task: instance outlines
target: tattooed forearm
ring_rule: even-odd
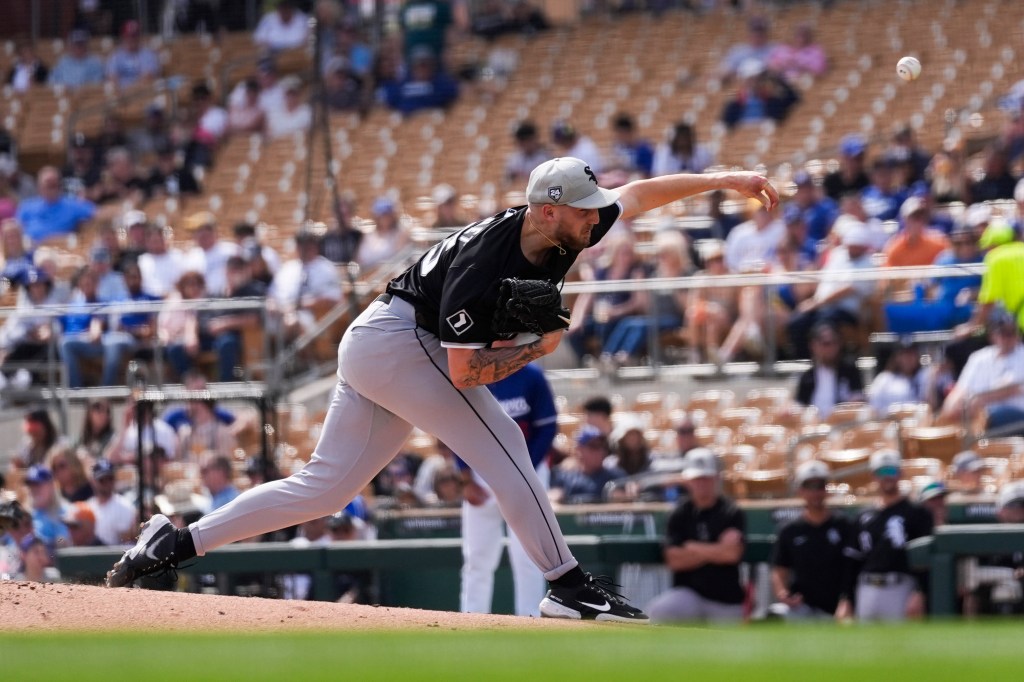
[[[521,346],[478,349],[470,356],[468,366],[459,383],[464,388],[489,384],[496,382],[514,373],[530,362],[541,357],[545,354],[539,341]]]

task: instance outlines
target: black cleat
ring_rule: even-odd
[[[618,586],[605,576],[595,577],[587,572],[585,584],[571,588],[552,585],[540,605],[541,617],[581,620],[589,620],[649,624],[649,618],[644,612],[628,604],[620,594],[609,588]]]
[[[158,513],[142,526],[142,531],[134,547],[128,550],[106,575],[106,587],[122,587],[130,584],[139,578],[159,572],[171,571],[177,567],[177,560],[175,556],[175,550],[177,539],[177,530],[166,516]]]

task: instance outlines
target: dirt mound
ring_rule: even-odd
[[[571,621],[521,618],[509,616],[454,613],[401,608],[181,593],[62,584],[43,584],[23,582],[0,582],[0,630],[59,630],[92,631],[148,629],[163,630],[201,630],[205,629],[251,631],[294,629],[341,630],[433,628],[465,630],[520,628],[565,628],[579,624]]]

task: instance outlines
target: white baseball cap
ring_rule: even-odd
[[[898,451],[890,449],[882,449],[873,453],[869,460],[870,469],[872,473],[879,476],[898,476],[901,463],[901,456]]]
[[[1002,509],[1011,505],[1024,502],[1024,480],[1016,480],[1004,485],[1000,491],[997,498],[997,508]]]
[[[619,198],[620,193],[599,187],[596,175],[584,161],[571,157],[560,157],[545,162],[536,167],[531,173],[527,188],[527,199],[529,203],[540,204],[566,205],[578,208],[595,209],[613,205]]]
[[[852,221],[846,223],[845,228],[842,234],[842,243],[846,246],[852,246],[867,247],[871,246],[871,234],[869,229],[866,224],[860,221]]]
[[[978,471],[982,469],[985,465],[980,456],[974,450],[966,450],[957,454],[953,459],[951,463],[951,468],[955,474]]]
[[[715,455],[710,449],[704,448],[696,448],[687,453],[685,466],[682,473],[684,478],[689,479],[693,479],[703,477],[717,477],[718,473],[718,463]]]
[[[807,481],[816,479],[829,480],[831,477],[829,466],[820,460],[808,460],[798,466],[795,473],[795,481],[798,486],[803,486]]]
[[[947,495],[949,492],[942,480],[930,479],[921,487],[918,496],[918,502],[924,502],[934,498]]]

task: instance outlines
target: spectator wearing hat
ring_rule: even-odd
[[[835,201],[839,201],[846,195],[851,193],[859,194],[868,187],[871,181],[865,170],[865,160],[867,144],[858,134],[848,134],[842,140],[840,146],[839,168],[827,174],[823,181],[823,188],[826,195]]]
[[[913,572],[909,565],[906,546],[909,541],[932,534],[933,516],[924,508],[909,501],[899,490],[901,458],[897,450],[881,449],[871,455],[869,465],[881,498],[879,507],[865,511],[857,518],[845,552],[851,560],[843,595],[836,612],[837,618],[846,619],[855,614],[860,621],[894,621],[923,617],[925,601],[921,575]],[[849,598],[855,594],[855,613]]]
[[[651,177],[654,158],[654,151],[649,142],[638,135],[636,128],[636,123],[631,113],[621,112],[614,116],[612,123],[613,142],[610,157],[610,166],[644,178]]]
[[[1004,221],[999,220],[991,222],[982,234],[979,245],[986,253],[983,260],[985,266],[975,308],[970,319],[955,330],[958,338],[967,337],[980,331],[998,305],[1017,321],[1018,329],[1024,330],[1024,242],[1020,241],[1012,227]]]
[[[868,401],[877,417],[886,417],[891,406],[899,403],[918,402],[925,402],[925,379],[920,360],[920,354],[909,338],[901,338],[889,352],[884,362],[884,368],[869,385],[866,391]]]
[[[95,517],[95,533],[102,543],[109,546],[119,546],[132,541],[137,533],[137,511],[128,500],[115,491],[115,468],[109,459],[98,459],[92,468],[94,495],[89,502]]]
[[[89,251],[90,258],[88,266],[96,278],[96,297],[101,302],[112,302],[126,300],[129,294],[123,274],[114,267],[115,262],[121,262],[121,247],[118,237],[116,228],[109,226],[100,231],[100,239]]]
[[[324,88],[325,101],[332,111],[339,111],[366,112],[371,104],[372,95],[368,86],[369,81],[362,75],[354,69],[348,60],[342,57],[335,57],[325,65]]]
[[[799,377],[795,394],[795,401],[802,405],[816,407],[820,418],[825,419],[831,414],[838,403],[864,400],[863,380],[860,372],[854,364],[843,357],[841,339],[837,329],[826,321],[815,325],[810,332],[810,356],[813,364]]]
[[[217,221],[213,214],[205,211],[190,215],[185,221],[184,226],[193,239],[194,246],[186,252],[182,266],[184,272],[192,271],[202,273],[204,277],[205,293],[215,297],[223,295],[226,289],[226,262],[232,256],[239,255],[240,249],[236,243],[227,240],[217,239]]]
[[[851,223],[844,231],[843,246],[832,251],[821,271],[827,274],[819,283],[813,296],[800,303],[787,326],[787,337],[796,357],[806,358],[810,349],[807,343],[810,331],[817,323],[824,322],[834,325],[858,325],[870,299],[874,293],[875,285],[874,281],[849,281],[847,273],[873,267],[871,253],[871,236],[866,225],[862,223]]]
[[[69,161],[61,171],[62,190],[64,194],[84,199],[92,195],[100,180],[100,168],[95,159],[94,147],[82,133],[76,133],[73,137],[69,147]]]
[[[28,467],[24,480],[29,492],[29,501],[33,524],[33,534],[46,545],[50,553],[60,546],[67,546],[70,541],[67,529],[60,519],[63,513],[63,507],[56,488],[51,470],[42,463]]]
[[[87,31],[80,29],[70,31],[68,38],[68,47],[61,56],[50,73],[48,80],[51,86],[61,86],[74,90],[91,85],[98,85],[104,81],[105,71],[103,61],[96,55],[91,53],[89,47],[89,35]]]
[[[978,494],[984,492],[982,481],[982,474],[985,464],[983,460],[975,450],[965,450],[955,455],[949,467],[948,472],[954,491],[965,494]]]
[[[776,602],[769,611],[788,619],[833,618],[843,590],[843,580],[847,569],[844,549],[848,542],[852,525],[846,517],[832,512],[827,505],[827,486],[832,477],[828,466],[820,460],[807,460],[797,467],[794,480],[798,494],[805,504],[800,516],[788,523],[779,530],[773,549],[772,562],[772,587]]]
[[[60,582],[60,574],[52,565],[50,553],[45,540],[34,534],[30,534],[19,543],[21,570],[12,576],[12,580],[21,581],[47,583]]]
[[[387,196],[381,196],[374,201],[371,212],[375,225],[373,230],[363,234],[356,257],[357,262],[363,270],[371,270],[393,258],[410,242],[410,236],[399,216],[398,207],[394,200]]]
[[[305,133],[311,127],[313,118],[311,106],[302,98],[302,81],[296,76],[288,76],[281,80],[280,86],[284,94],[284,101],[282,107],[266,111],[266,131],[269,138],[274,139],[298,133]]]
[[[177,249],[168,249],[164,228],[157,225],[148,225],[145,234],[145,252],[140,255],[138,261],[143,283],[143,291],[148,295],[163,299],[174,291],[183,271],[185,256]]]
[[[95,214],[95,206],[90,202],[65,195],[62,191],[60,173],[55,167],[45,166],[39,171],[38,178],[39,197],[22,200],[17,209],[17,219],[32,242],[38,244],[48,239],[64,236],[78,231],[82,223],[91,220]]]
[[[255,78],[250,77],[244,80],[239,86],[241,88],[239,96],[232,96],[228,110],[228,132],[232,134],[239,133],[262,133],[265,126],[265,112],[260,105],[260,82]]]
[[[26,92],[33,86],[46,84],[49,73],[49,69],[36,54],[33,44],[27,41],[20,43],[17,47],[17,57],[7,74],[5,84],[12,87],[13,91],[21,93]]]
[[[287,337],[292,338],[313,327],[318,316],[342,300],[343,295],[340,277],[336,266],[320,254],[320,236],[310,229],[304,229],[295,234],[297,257],[282,264],[268,291],[268,302],[273,302],[273,309],[280,315]]]
[[[738,621],[743,617],[745,591],[740,581],[739,567],[744,551],[746,519],[743,512],[733,501],[721,495],[717,457],[707,448],[698,448],[687,455],[683,475],[689,496],[674,509],[668,519],[664,556],[665,563],[672,574],[672,587],[654,599],[645,609],[654,623],[667,623],[683,621]]]
[[[552,158],[551,152],[543,145],[537,127],[532,121],[527,120],[519,123],[513,133],[515,149],[506,160],[504,173],[506,182],[511,185],[518,185],[526,183],[532,171],[540,164]]]
[[[984,413],[986,431],[996,431],[998,435],[1024,435],[1024,346],[1021,342],[1017,320],[1001,308],[997,308],[988,316],[988,333],[990,344],[972,353],[952,390],[946,399],[938,418],[939,423],[959,423],[976,419]]]
[[[0,277],[6,278],[12,286],[17,286],[22,283],[28,270],[33,267],[33,254],[26,246],[25,236],[19,223],[15,220],[8,219],[0,223],[0,241],[2,241],[3,268]]]
[[[5,532],[0,533],[0,580],[7,579],[16,573],[20,566],[19,546],[22,541],[29,537],[33,537],[31,514],[16,500],[5,500],[2,504],[10,510],[10,520]]]
[[[100,547],[105,546],[96,534],[96,518],[95,513],[89,503],[84,501],[72,503],[65,511],[62,520],[69,532],[71,546],[80,547]]]
[[[796,189],[792,201],[802,213],[808,229],[808,237],[814,243],[825,240],[829,235],[832,225],[840,212],[836,201],[825,195],[821,194],[811,175],[803,169],[794,174],[793,179]]]
[[[551,486],[549,493],[551,500],[556,503],[569,504],[583,504],[604,502],[604,487],[610,482],[624,477],[625,473],[620,469],[608,467],[605,462],[610,453],[609,437],[595,427],[583,426],[576,437],[576,445],[572,464],[565,461],[552,471]]]
[[[425,109],[445,109],[453,103],[459,95],[459,89],[457,81],[439,67],[437,57],[427,48],[417,48],[411,56],[409,72],[405,77],[384,85],[384,98],[389,107],[405,115],[409,115]]]
[[[68,503],[83,502],[92,497],[94,493],[83,463],[77,451],[65,442],[59,442],[50,449],[47,455],[47,466],[52,473],[59,493],[62,499]]]
[[[990,615],[1006,615],[1019,616],[1024,610],[1024,601],[1021,597],[1024,592],[1024,552],[1018,550],[1002,555],[964,559],[959,564],[960,584],[963,590],[963,612],[965,616]],[[996,513],[999,522],[1005,524],[1024,524],[1024,480],[1015,480],[1004,484],[998,493],[996,500]]]
[[[274,9],[263,15],[258,24],[253,35],[254,42],[258,45],[273,51],[289,50],[304,47],[309,39],[309,21],[307,15],[299,10],[295,0],[278,0]]]
[[[651,172],[652,176],[659,176],[683,172],[702,173],[706,168],[714,163],[714,156],[707,146],[697,142],[695,130],[691,124],[681,121],[673,126],[666,141],[658,144],[653,155]]]
[[[917,497],[918,503],[928,511],[932,516],[934,526],[946,525],[948,518],[948,510],[946,501],[949,491],[943,481],[929,478],[921,484]]]
[[[25,295],[19,296],[14,314],[8,316],[0,330],[0,356],[2,360],[0,371],[5,377],[10,374],[21,375],[26,386],[33,381],[32,373],[20,365],[46,363],[49,358],[49,349],[54,329],[54,318],[43,311],[43,307],[55,301],[53,280],[45,270],[32,266],[24,271],[17,283],[24,287]],[[42,372],[33,368],[38,375]]]
[[[907,193],[899,184],[899,178],[897,171],[900,164],[899,160],[890,156],[882,156],[874,160],[871,166],[870,177],[870,184],[862,190],[861,197],[865,209],[869,216],[882,221],[895,220],[900,214],[900,208],[907,198]]]
[[[279,271],[281,263],[279,254],[272,246],[261,242],[260,233],[256,225],[243,221],[235,224],[232,229],[233,238],[240,250],[239,255],[247,261],[252,270],[253,278],[268,286],[273,276]],[[268,277],[261,276],[270,274]]]
[[[161,69],[158,56],[150,49],[142,45],[141,27],[137,21],[129,20],[122,25],[121,38],[118,48],[111,54],[106,63],[106,79],[122,89],[148,82],[160,76]]]
[[[900,208],[899,214],[903,222],[903,229],[891,238],[885,248],[886,266],[890,267],[931,265],[940,254],[950,249],[950,242],[942,233],[929,227],[930,214],[926,201],[919,196],[910,196]]]
[[[799,262],[806,266],[816,264],[819,257],[818,248],[819,240],[813,239],[809,234],[808,225],[805,213],[796,203],[787,203],[782,210],[783,222],[786,228],[785,236],[779,246],[783,245],[798,254]],[[776,249],[776,260],[778,260],[777,255],[778,249]]]
[[[436,186],[431,194],[436,208],[436,219],[434,223],[434,228],[453,227],[465,226],[469,222],[459,213],[458,192],[450,185],[443,183]]]
[[[604,170],[604,163],[599,149],[590,137],[580,133],[576,127],[570,122],[565,120],[559,120],[552,125],[551,138],[555,156],[562,157],[571,157],[580,159],[587,163],[593,173],[598,174]]]

